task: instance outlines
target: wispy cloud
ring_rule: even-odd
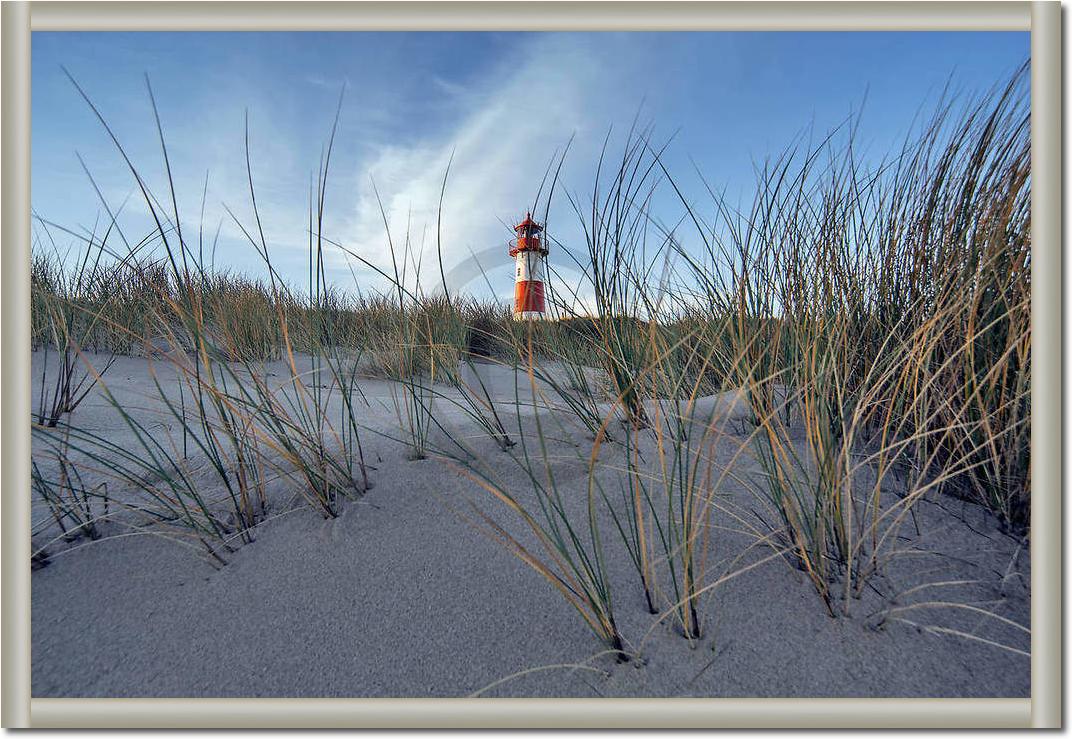
[[[494,72],[479,89],[465,91],[473,106],[456,126],[406,146],[384,144],[360,165],[360,180],[350,222],[346,224],[343,241],[362,257],[385,269],[391,264],[387,235],[380,209],[382,203],[396,248],[401,248],[409,234],[409,245],[424,266],[422,282],[437,283],[436,226],[442,182],[449,165],[449,177],[443,203],[441,242],[445,268],[496,246],[503,246],[510,235],[509,222],[531,205],[551,157],[576,133],[580,142],[570,157],[585,160],[614,111],[607,108],[612,81],[606,64],[598,64],[592,47],[557,37],[533,39],[516,50],[522,63]],[[459,87],[451,94],[463,94]]]
[[[460,97],[466,94],[468,90],[465,86],[436,75],[432,77],[433,84],[442,92],[447,95]]]

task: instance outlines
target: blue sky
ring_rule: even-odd
[[[524,214],[554,153],[575,136],[563,169],[562,186],[582,198],[589,194],[599,150],[609,128],[613,152],[636,115],[653,127],[656,141],[675,135],[664,159],[690,199],[705,207],[697,167],[714,187],[747,202],[755,163],[776,155],[800,136],[819,136],[860,112],[859,145],[875,158],[900,144],[920,110],[932,106],[947,83],[966,100],[1003,81],[1030,55],[1028,33],[856,32],[852,33],[34,33],[32,39],[32,200],[37,214],[75,231],[90,230],[105,211],[75,154],[79,152],[113,211],[128,198],[119,222],[132,243],[152,230],[148,212],[114,145],[60,68],[65,65],[98,106],[157,198],[167,200],[166,178],[144,77],[151,78],[167,139],[184,235],[194,240],[203,221],[206,243],[220,230],[215,266],[262,275],[260,259],[224,210],[225,203],[248,228],[253,225],[245,167],[242,121],[249,111],[252,166],[264,229],[278,269],[297,285],[305,278],[309,182],[317,169],[342,86],[346,87],[327,196],[325,234],[379,265],[390,265],[385,232],[371,183],[375,182],[397,241],[407,232],[432,283],[436,218],[442,176],[453,155],[442,219],[443,254],[447,269],[476,253],[498,297],[511,294],[508,223]],[[341,285],[381,286],[368,270],[337,252],[330,255],[331,278]],[[557,197],[551,208],[552,231],[564,243],[583,250],[575,218],[565,198]],[[673,197],[655,202],[666,222],[677,221]],[[476,295],[489,294],[479,270],[464,287]],[[207,172],[208,186],[203,219],[200,202]],[[61,249],[73,239],[53,230]]]

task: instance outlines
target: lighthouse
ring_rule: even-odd
[[[527,213],[525,219],[514,228],[517,236],[511,243],[510,256],[515,258],[515,293],[513,315],[516,320],[542,319],[545,314],[545,283],[547,250],[540,235],[544,228],[531,219],[531,213]]]

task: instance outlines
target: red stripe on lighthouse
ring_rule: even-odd
[[[536,281],[517,281],[515,285],[515,313],[530,312],[544,313],[544,286],[542,282]]]

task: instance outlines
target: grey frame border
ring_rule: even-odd
[[[103,728],[258,727],[480,728],[925,727],[1060,727],[1062,723],[1062,404],[1052,400],[1062,396],[1062,306],[1061,131],[1061,7],[1057,1],[1015,2],[636,2],[423,2],[404,2],[66,2],[2,3],[2,224],[0,326],[5,351],[0,359],[0,404],[3,408],[2,535],[2,722],[5,727]],[[1028,699],[485,699],[30,699],[30,654],[29,481],[29,363],[30,31],[44,30],[489,30],[518,27],[546,30],[1032,30],[1032,218],[1035,231],[1032,308],[1034,393],[1032,399],[1032,697]]]

